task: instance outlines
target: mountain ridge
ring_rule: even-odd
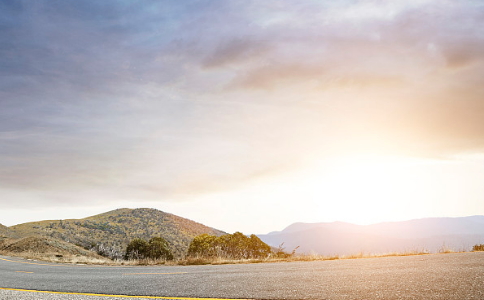
[[[324,255],[348,255],[362,252],[376,254],[392,252],[426,251],[433,252],[438,252],[449,248],[456,251],[469,250],[474,244],[484,243],[484,216],[475,216],[450,218],[426,218],[396,222],[385,222],[367,225],[359,225],[341,222],[319,223],[295,223],[288,226],[281,231],[274,231],[267,234],[257,235],[266,243],[275,247],[282,244],[289,250],[299,247],[297,253],[312,253]]]

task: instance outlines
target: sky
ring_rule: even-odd
[[[172,213],[227,232],[262,233],[279,230],[295,222],[326,222],[339,221],[364,224],[420,218],[484,215],[484,5],[483,1],[417,0],[395,1],[368,0],[274,1],[239,0],[181,1],[5,1],[0,1],[0,223],[9,226],[25,222],[52,219],[82,218],[117,208],[149,207]]]

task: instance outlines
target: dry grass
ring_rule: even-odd
[[[303,254],[295,255],[285,258],[273,258],[269,259],[270,261],[277,262],[306,261],[323,261],[336,260],[351,259],[374,258],[384,257],[403,256],[408,256],[423,255],[430,254],[430,252],[423,250],[416,250],[412,251],[400,252],[382,253],[378,254],[364,253],[363,252],[347,255],[329,255],[307,254]]]
[[[431,253],[425,250],[414,250],[412,251],[377,254],[371,254],[359,253],[351,255],[331,255],[305,254],[298,254],[283,258],[274,256],[263,259],[244,259],[236,260],[219,257],[208,258],[198,257],[189,257],[184,259],[180,259],[172,261],[168,261],[164,264],[171,265],[210,265],[233,264],[265,263],[291,262],[306,261],[325,261],[347,259],[376,258],[381,257],[404,256],[426,255]],[[454,253],[452,252],[444,252],[447,253]]]
[[[111,264],[111,260],[106,258],[102,258],[90,257],[78,255],[63,255],[56,253],[39,253],[30,251],[20,252],[16,252],[0,251],[0,255],[18,257],[31,260],[35,260],[47,262],[60,263],[83,264],[107,265]]]
[[[156,259],[126,260],[112,260],[105,258],[88,257],[80,255],[60,255],[56,253],[37,253],[32,251],[28,251],[19,253],[12,252],[0,251],[1,255],[21,257],[26,259],[30,259],[58,263],[82,264],[97,265],[126,266],[153,265],[166,265],[170,266],[179,265],[212,265],[235,264],[269,263],[292,262],[315,261],[324,261],[350,259],[357,259],[387,257],[404,256],[426,255],[431,253],[425,250],[414,250],[410,251],[385,253],[381,254],[358,253],[350,255],[335,255],[297,254],[287,257],[282,258],[273,256],[265,259],[229,259],[222,257],[213,257],[209,258],[201,257],[188,257],[181,259],[170,260]],[[440,251],[438,254],[457,253],[446,248],[446,251]]]
[[[25,237],[27,238],[15,239],[5,239],[0,242],[0,254],[2,255],[20,257],[27,259],[37,260],[49,262],[83,264],[107,264],[112,261],[95,253],[66,242],[52,238],[32,237]]]
[[[273,262],[273,259],[269,258],[263,259],[232,259],[221,257],[203,258],[205,257],[188,257],[186,258],[177,260],[172,262],[173,264],[180,265],[212,265],[235,264],[247,264],[258,263]]]
[[[474,244],[472,251],[475,252],[480,252],[484,251],[484,244],[476,244],[475,246]]]

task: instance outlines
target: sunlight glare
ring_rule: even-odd
[[[415,195],[425,196],[426,192],[420,179],[419,181],[416,167],[425,161],[400,157],[362,155],[341,158],[319,164],[312,170],[312,175],[308,177],[308,187],[312,192],[313,198],[320,211],[344,212],[345,220],[360,224],[369,224],[392,218],[404,217],[406,207],[405,203],[411,202]]]

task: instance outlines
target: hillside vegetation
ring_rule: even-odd
[[[167,241],[172,252],[175,257],[182,257],[186,254],[189,245],[195,236],[203,234],[209,234],[219,236],[225,234],[223,232],[181,217],[154,209],[142,208],[138,209],[119,209],[105,213],[82,219],[56,220],[26,223],[9,227],[21,236],[41,236],[54,238],[65,241],[96,252],[102,255],[112,258],[122,258],[129,242],[134,239],[139,238],[147,240],[155,236],[163,237]]]
[[[73,255],[89,257],[100,258],[97,254],[93,252],[72,244],[52,238],[31,236],[25,238],[4,240],[0,245],[0,251],[7,253],[25,253],[48,254],[55,255],[59,257],[66,255]]]
[[[1,224],[0,225],[0,240],[7,238],[13,238],[17,237],[17,234],[12,230],[5,226]]]
[[[270,246],[261,241],[258,237],[252,234],[250,238],[239,232],[224,235],[218,237],[206,234],[203,234],[194,238],[189,247],[188,252],[189,257],[207,258],[218,257],[222,257],[226,259],[240,260],[241,259],[261,259],[270,257],[272,253]]]
[[[29,259],[39,260],[53,262],[61,262],[89,264],[108,264],[112,261],[101,256],[96,253],[77,246],[73,244],[52,238],[46,237],[26,237],[21,239],[5,238],[0,241],[0,254],[3,255],[21,257]]]

